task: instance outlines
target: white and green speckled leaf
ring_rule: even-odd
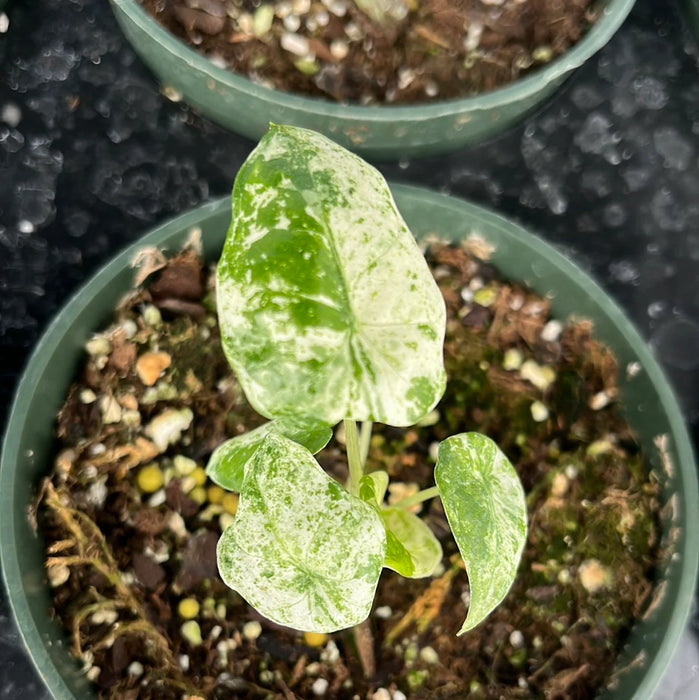
[[[307,449],[274,432],[269,432],[247,467],[238,509],[234,522],[222,535],[217,550],[219,571],[226,584],[237,591],[258,611],[276,623],[304,631],[330,632],[360,624],[369,614],[384,559],[386,543],[383,525],[375,509],[360,499],[352,496],[325,473]]]
[[[385,525],[387,536],[387,550],[384,565],[402,575],[409,578],[423,578],[431,575],[442,560],[443,553],[441,545],[431,530],[421,518],[405,509],[396,507],[383,508],[379,513]]]
[[[274,431],[302,445],[315,454],[326,446],[332,435],[332,430],[329,426],[314,422],[307,422],[291,418],[281,418],[266,423],[253,430],[225,441],[215,449],[210,458],[206,469],[207,475],[220,486],[226,489],[239,492],[242,488],[245,466],[252,457],[270,431]]]
[[[442,349],[445,327],[444,302],[420,250],[398,212],[382,174],[361,159],[315,132],[293,127],[272,126],[242,167],[234,183],[232,222],[217,271],[217,299],[224,349],[253,408],[270,418],[300,413],[331,425],[344,418],[360,421],[377,421],[398,426],[412,424],[433,408],[445,387]]]
[[[464,433],[449,438],[440,444],[435,472],[435,479],[452,532],[466,566],[470,585],[470,604],[467,616],[459,634],[470,630],[482,621],[505,597],[514,580],[526,540],[527,520],[525,497],[522,486],[514,469],[506,457],[494,442],[485,436],[475,433]]]

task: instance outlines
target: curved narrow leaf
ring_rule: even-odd
[[[370,611],[384,558],[386,544],[383,525],[373,507],[351,495],[323,471],[308,450],[283,436],[270,432],[247,467],[238,510],[234,522],[222,535],[217,550],[219,571],[226,584],[235,589],[258,611],[276,623],[305,631],[330,632],[355,625],[364,620]]]
[[[232,222],[217,270],[217,301],[224,349],[252,406],[269,418],[300,413],[331,425],[346,417],[358,421],[377,421],[398,426],[412,424],[434,407],[444,390],[445,376],[441,354],[446,322],[444,303],[420,250],[396,208],[386,182],[376,169],[317,133],[300,128],[273,126],[241,168],[234,185]]]
[[[305,447],[314,455],[325,447],[332,436],[332,430],[329,426],[314,422],[308,422],[287,418],[281,418],[266,423],[253,430],[225,441],[215,449],[210,458],[206,469],[207,475],[220,486],[228,490],[240,492],[243,484],[245,466],[270,432],[274,431]]]
[[[402,508],[385,508],[379,512],[386,528],[387,538],[387,550],[384,566],[394,570],[403,576],[411,578],[423,578],[431,575],[442,560],[443,553],[441,545],[433,533],[424,521],[416,515]]]
[[[526,539],[527,521],[525,497],[521,484],[513,467],[494,442],[485,436],[475,433],[464,433],[449,438],[440,444],[435,472],[435,478],[451,529],[466,566],[470,584],[470,605],[467,616],[459,634],[471,629],[484,619],[504,598],[514,580]]]

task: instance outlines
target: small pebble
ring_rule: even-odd
[[[86,673],[86,678],[92,682],[96,682],[99,677],[101,672],[101,668],[97,666],[91,666]]]
[[[112,346],[109,340],[103,336],[96,336],[90,340],[85,344],[85,348],[89,355],[96,357],[107,355],[111,352]]]
[[[97,398],[96,394],[90,389],[85,389],[80,392],[80,401],[84,404],[90,404],[95,402]]]
[[[138,487],[142,493],[151,494],[156,492],[163,486],[164,480],[163,472],[157,464],[152,463],[141,468],[137,474],[136,481]]]
[[[113,396],[107,395],[101,397],[100,402],[100,408],[102,415],[103,424],[115,424],[120,422],[122,417],[122,409],[119,403]]]
[[[183,654],[178,657],[178,663],[181,669],[185,672],[189,670],[190,664],[190,659],[189,655]]]
[[[234,515],[228,512],[223,512],[219,517],[219,525],[221,532],[223,532],[230,527],[233,523],[235,519]]]
[[[252,641],[256,640],[260,635],[262,631],[261,624],[257,621],[249,621],[243,626],[242,633],[245,639]]]
[[[304,37],[298,34],[288,32],[281,35],[280,42],[281,47],[292,54],[303,57],[307,56],[309,53],[309,47],[308,40]]]
[[[166,449],[168,445],[179,440],[183,430],[189,428],[193,419],[193,414],[190,408],[184,408],[180,410],[174,409],[167,409],[152,419],[145,429],[145,434],[152,439],[156,446],[162,451]]]
[[[324,696],[326,693],[329,686],[329,682],[324,678],[317,678],[314,682],[312,686],[312,692],[317,696]]]
[[[504,354],[502,366],[505,371],[513,371],[521,368],[523,360],[523,355],[518,349],[510,348]]]
[[[311,647],[322,647],[326,642],[328,638],[327,634],[322,633],[310,632],[305,632],[303,635],[303,639],[305,644]]]
[[[544,365],[538,365],[534,360],[526,360],[522,365],[520,369],[520,376],[542,391],[546,391],[556,379],[556,373],[551,367]]]
[[[192,474],[197,467],[197,463],[192,459],[182,455],[176,455],[173,459],[173,465],[177,474],[180,476],[186,476]]]
[[[581,564],[578,570],[578,577],[583,587],[590,593],[596,593],[605,588],[609,587],[612,577],[610,571],[605,567],[596,559],[588,559]]]
[[[142,383],[146,386],[153,386],[162,374],[171,364],[171,357],[168,353],[162,352],[146,352],[137,359],[135,368],[138,376]]]
[[[509,639],[510,643],[514,648],[518,649],[523,647],[525,642],[524,634],[519,630],[515,630],[510,634]]]
[[[439,656],[433,647],[429,646],[421,648],[419,655],[421,660],[426,663],[432,665],[436,665],[439,661]]]
[[[600,391],[591,397],[588,404],[589,408],[596,411],[601,409],[605,407],[610,403],[611,399],[610,395],[605,391]]]
[[[226,512],[232,515],[236,514],[239,502],[239,497],[237,493],[227,492],[223,497],[221,503]]]
[[[379,688],[372,694],[372,700],[391,700],[391,695],[389,690],[385,688]]]
[[[403,692],[399,690],[395,690],[393,693],[393,700],[407,700],[406,696]]]
[[[196,620],[189,620],[184,622],[180,628],[180,632],[187,642],[192,646],[199,646],[202,642],[201,630],[199,624]]]
[[[146,324],[152,327],[159,327],[162,323],[162,317],[159,309],[155,305],[149,304],[143,308],[142,312],[142,316]]]
[[[392,614],[392,610],[390,606],[385,605],[380,607],[376,608],[375,612],[375,616],[381,619],[389,619]]]
[[[559,338],[563,328],[563,324],[557,320],[548,321],[541,332],[541,339],[547,342],[555,342]]]
[[[131,676],[137,678],[143,675],[144,671],[144,667],[141,663],[137,661],[133,661],[127,668],[127,673]]]
[[[178,604],[178,615],[185,620],[192,619],[198,616],[200,609],[198,601],[194,598],[189,597],[181,600]]]
[[[226,495],[226,491],[219,486],[215,485],[211,485],[206,490],[208,502],[214,505],[218,505],[222,504],[224,496]]]
[[[164,489],[160,489],[154,493],[148,501],[148,505],[152,508],[156,508],[166,502],[166,493]]]
[[[530,409],[532,417],[535,422],[542,422],[548,419],[549,415],[549,411],[547,407],[540,401],[535,401],[531,404]]]
[[[552,482],[551,491],[552,495],[557,498],[561,498],[567,491],[569,486],[569,482],[567,476],[562,473],[557,473],[554,477]]]
[[[49,582],[52,587],[57,587],[66,583],[70,576],[70,570],[66,565],[59,564],[59,565],[48,567],[47,572]]]

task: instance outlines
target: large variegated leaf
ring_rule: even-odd
[[[391,507],[380,510],[380,515],[384,523],[387,534],[387,550],[384,566],[394,570],[403,576],[411,578],[422,578],[431,575],[442,560],[443,553],[441,545],[431,530],[422,519],[406,510],[398,507]]]
[[[232,222],[217,271],[217,299],[224,349],[253,407],[267,417],[302,414],[331,425],[344,418],[400,425],[413,424],[433,407],[444,392],[445,378],[442,359],[445,313],[442,297],[414,240],[398,212],[384,178],[373,167],[319,134],[295,127],[272,127],[242,167],[234,185]]]
[[[355,625],[364,620],[369,614],[383,563],[386,544],[382,522],[373,507],[350,494],[324,472],[307,449],[273,431],[267,435],[247,467],[238,510],[234,522],[223,534],[218,544],[218,566],[223,580],[242,595],[255,609],[276,623],[306,631],[329,632]]]
[[[314,454],[321,450],[328,442],[332,436],[331,427],[318,423],[311,423],[289,418],[280,418],[264,424],[253,430],[225,441],[214,450],[207,466],[207,475],[220,486],[231,491],[241,491],[243,483],[245,466],[270,432],[274,431],[304,446]]]
[[[451,437],[440,444],[435,472],[435,479],[452,532],[465,563],[470,585],[470,604],[467,616],[459,634],[471,629],[484,619],[504,598],[514,580],[526,539],[527,517],[524,492],[515,470],[494,442],[485,436],[475,433],[466,433]]]

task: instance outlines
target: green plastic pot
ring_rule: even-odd
[[[664,495],[673,505],[674,518],[664,524],[666,540],[674,542],[674,552],[661,576],[660,595],[652,612],[631,632],[627,648],[618,665],[617,689],[609,695],[618,698],[650,699],[676,649],[691,607],[699,557],[699,498],[695,463],[683,419],[663,373],[636,331],[613,301],[582,271],[541,240],[494,213],[456,199],[412,187],[393,186],[394,197],[409,226],[418,237],[434,234],[456,240],[476,231],[496,247],[492,262],[509,278],[526,283],[536,291],[551,297],[554,315],[562,319],[573,314],[593,320],[597,334],[616,354],[620,365],[620,390],[630,420],[663,481]],[[28,363],[10,415],[0,467],[0,511],[4,523],[0,531],[0,552],[10,603],[31,658],[53,697],[63,700],[91,697],[88,685],[69,653],[65,636],[50,616],[50,599],[44,571],[41,544],[31,530],[27,518],[27,506],[32,502],[38,484],[51,468],[54,419],[82,358],[85,339],[108,323],[117,300],[130,288],[133,272],[129,263],[142,245],[155,246],[172,251],[178,250],[192,227],[201,227],[206,257],[212,261],[218,258],[230,217],[230,200],[209,203],[156,229],[116,257],[72,298],[48,329]],[[653,440],[659,433],[668,435],[668,455],[674,466],[669,475],[660,462]],[[623,369],[635,361],[642,370],[630,380]]]
[[[487,138],[511,125],[552,94],[567,76],[607,43],[631,10],[635,0],[599,0],[604,9],[600,18],[581,41],[568,52],[546,66],[510,85],[479,96],[414,106],[375,106],[345,105],[318,98],[306,97],[264,87],[215,65],[171,34],[142,9],[137,0],[111,0],[116,19],[136,51],[164,85],[174,88],[203,114],[227,128],[257,141],[266,132],[270,122],[301,126],[323,133],[347,148],[368,157],[389,160],[445,152]]]

